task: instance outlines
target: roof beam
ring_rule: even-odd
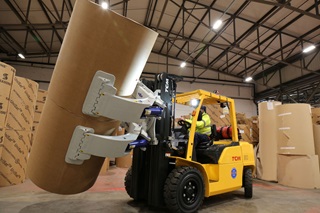
[[[232,19],[229,19],[227,22],[218,32],[212,39],[210,39],[209,43],[213,43],[227,28],[232,22]],[[238,16],[249,4],[249,2],[244,2],[238,9],[235,13],[234,16]],[[197,59],[209,46],[210,45],[206,45],[196,56],[195,59]],[[205,70],[197,77],[199,77],[209,68],[213,65],[210,63],[209,63]]]
[[[307,11],[294,7],[287,3],[283,4],[274,1],[260,0],[246,0],[248,1],[260,3],[265,4],[271,5],[279,7],[283,7],[290,10],[294,11],[300,14],[314,18],[320,20],[320,16],[317,14],[309,13],[311,12]],[[317,3],[314,4],[317,5]],[[290,2],[289,0],[288,2]]]
[[[270,10],[261,18],[253,25],[240,36],[231,46],[226,49],[209,63],[212,65],[216,63],[218,61],[233,48],[237,46],[241,46],[239,44],[246,38],[254,32],[259,26],[259,24],[266,22],[266,21],[281,9],[282,8],[278,8],[274,7]]]
[[[216,0],[214,0],[210,5],[207,9],[206,7],[206,12],[204,14],[201,18],[200,20],[195,27],[188,37],[190,40],[194,34],[201,24],[207,15],[210,11],[210,7],[211,9],[216,2]],[[182,46],[180,50],[176,55],[177,58],[181,52],[181,50],[185,47],[188,42],[185,42]]]
[[[10,8],[21,22],[21,23],[25,23],[25,20],[23,18],[16,9],[13,5],[10,0],[5,0],[5,1]],[[41,37],[41,36],[38,35],[38,39],[39,37],[42,42],[41,42],[37,39],[35,39],[38,44],[43,50],[44,52],[48,53],[48,48]],[[28,30],[30,30],[30,34],[31,34],[33,38],[37,38],[37,35],[33,32],[32,25],[30,26],[32,27],[28,27]],[[25,52],[25,50],[20,50],[23,51]],[[36,30],[35,32],[37,33]]]
[[[278,64],[273,67],[269,68],[258,74],[254,76],[254,79],[257,80],[261,78],[265,75],[269,74],[269,73],[274,71],[278,69],[280,68],[278,67],[284,67],[283,64]],[[292,63],[300,59],[303,55],[302,53],[299,53],[295,55],[290,57],[291,58],[286,58],[285,61],[289,63]],[[306,33],[300,36],[303,37],[304,37],[320,29],[320,25],[318,25],[318,26],[312,29]],[[284,48],[288,47],[289,46],[298,41],[298,39],[292,41],[283,47]],[[271,56],[271,57],[279,51],[280,50],[278,50],[268,55]]]
[[[65,29],[64,25],[63,25],[60,23],[54,23],[38,24],[23,23],[19,24],[0,24],[0,27],[7,31],[25,31],[30,30],[31,27],[33,27],[33,29],[37,31],[46,30],[52,30],[53,27],[58,30]]]
[[[55,21],[59,21],[63,26],[62,20],[60,20],[54,16],[48,8],[46,4],[41,0],[38,0],[38,2],[42,10],[46,17],[49,22],[50,23],[52,24],[53,22],[50,17],[48,13],[49,12],[50,12],[52,16],[57,20]],[[54,27],[53,25],[52,29],[59,40],[61,44],[63,40],[62,38],[55,28]],[[56,8],[54,4],[56,4],[51,0],[51,2],[54,8]],[[58,15],[58,12],[57,13]]]
[[[319,29],[320,29],[320,26],[318,26],[308,32],[296,38],[292,41],[270,54],[268,55],[271,57],[276,54],[283,49],[288,47],[296,42],[301,41],[303,38]],[[302,13],[294,18],[285,25],[280,28],[279,31],[280,32],[281,32],[285,29],[303,16]],[[252,50],[256,49],[259,45],[261,45],[265,43],[276,35],[277,35],[277,32],[275,32],[269,36],[258,44],[252,48],[250,49]],[[238,74],[241,74],[247,72],[251,72],[247,70],[252,68],[247,68],[249,69],[244,70]],[[313,9],[314,7],[314,5],[310,7],[305,11],[309,11]],[[253,66],[257,65],[257,63],[255,63]],[[287,60],[286,60],[287,62],[289,61]],[[292,61],[289,62],[292,63]],[[288,55],[287,58],[288,60]],[[256,75],[255,78],[256,80]]]

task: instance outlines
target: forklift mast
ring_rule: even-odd
[[[166,157],[166,153],[170,151],[168,146],[172,132],[174,116],[174,102],[171,100],[175,99],[176,91],[176,83],[179,79],[179,77],[165,73],[157,75],[154,81],[141,81],[153,91],[160,90],[160,97],[164,102],[166,106],[160,119],[156,120],[156,136],[158,141],[158,145],[148,145],[146,149],[134,148],[133,152],[131,193],[130,193],[134,200],[145,200],[149,206],[156,207],[163,207],[164,205],[163,192],[165,181],[170,170],[169,158]]]

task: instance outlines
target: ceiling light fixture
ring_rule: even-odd
[[[303,53],[307,53],[311,51],[316,48],[315,45],[312,45],[308,47],[303,50]]]
[[[107,2],[103,2],[102,1],[101,6],[103,9],[108,9],[109,7],[109,6]]]
[[[253,80],[254,79],[250,76],[245,78],[245,82],[249,82]]]
[[[220,29],[220,27],[222,24],[222,20],[220,19],[218,20],[214,23],[212,28],[215,30],[217,30],[219,27]]]
[[[180,65],[181,68],[184,68],[186,66],[186,62],[182,62]]]
[[[18,54],[18,55],[21,59],[25,59],[25,56],[21,53]]]

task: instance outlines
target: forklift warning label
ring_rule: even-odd
[[[232,168],[231,172],[231,176],[233,179],[236,178],[237,174],[237,172],[236,168]]]

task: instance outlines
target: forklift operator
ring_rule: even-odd
[[[195,150],[195,149],[199,143],[204,142],[210,141],[211,129],[211,121],[210,117],[206,112],[206,108],[205,106],[201,106],[201,107],[197,121],[196,126],[196,130],[194,138],[194,143],[193,150]],[[186,122],[192,123],[192,117],[189,118],[191,119],[185,119]],[[196,156],[197,155],[193,154],[194,157],[193,160],[196,160]]]

